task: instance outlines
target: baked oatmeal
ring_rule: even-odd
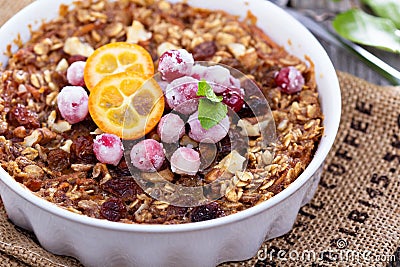
[[[183,3],[172,4],[165,1],[142,0],[109,2],[92,0],[77,2],[71,7],[61,5],[57,19],[44,23],[39,30],[32,31],[32,38],[14,53],[9,52],[9,63],[1,72],[0,107],[0,154],[1,166],[17,181],[42,198],[72,212],[97,218],[130,223],[174,224],[203,221],[239,212],[269,199],[289,186],[302,172],[312,159],[323,132],[323,120],[312,61],[308,59],[304,61],[290,54],[272,40],[255,25],[256,19],[250,14],[243,20],[222,11],[213,11],[195,8]],[[129,132],[126,112],[123,130],[128,136],[122,135],[112,127],[107,127],[109,107],[100,109],[104,95],[117,95],[107,89],[116,79],[133,82],[145,81],[154,69],[161,73],[159,84],[153,84],[150,97],[152,108],[148,108],[148,98],[144,97],[130,103],[137,113],[143,112],[155,122],[140,135],[133,121]],[[130,51],[147,51],[139,53],[142,74],[133,77],[126,70],[109,78],[96,76],[95,57],[105,48],[126,47]],[[192,188],[207,188],[202,195],[207,195],[214,190],[215,181],[220,181],[217,197],[198,206],[176,204],[174,185]],[[237,69],[246,76],[240,78],[227,76],[230,84],[223,90],[197,72],[202,68],[226,73],[229,68]],[[228,111],[213,124],[205,127],[206,122],[200,120],[200,106],[199,102],[206,102]],[[259,118],[269,116],[276,132],[273,142],[265,143],[269,129],[260,127]],[[183,97],[192,104],[183,107],[168,95],[168,85],[175,94],[191,91]],[[239,164],[247,163],[244,169],[232,169],[224,165],[228,160]],[[179,89],[181,85],[175,81],[185,79],[188,90]],[[135,90],[144,96],[149,92],[136,85]],[[219,126],[230,130],[206,133]],[[199,96],[200,87],[212,91]],[[214,62],[210,65],[195,65],[200,61]],[[183,61],[189,64],[181,68],[174,68]],[[211,158],[205,166],[204,161],[210,153]],[[165,98],[154,100],[164,92]],[[199,142],[206,137],[212,142]],[[109,97],[120,104],[124,101]],[[73,110],[66,108],[72,102]]]

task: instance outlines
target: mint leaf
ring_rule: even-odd
[[[204,96],[211,101],[216,102],[220,102],[224,99],[223,98],[222,96],[217,96],[214,92],[210,84],[206,83],[208,82],[204,80],[200,80],[202,81],[199,81],[198,86],[197,96]]]
[[[198,111],[198,118],[202,127],[207,130],[218,124],[219,122],[225,118],[228,111],[226,105],[220,102],[214,102],[210,100],[207,98],[202,98],[199,100]]]

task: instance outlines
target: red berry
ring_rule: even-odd
[[[67,72],[67,79],[70,84],[76,86],[85,86],[84,77],[84,70],[86,63],[87,62],[81,61],[77,61],[75,62],[74,62],[68,67]]]
[[[161,55],[159,62],[158,70],[161,74],[163,79],[169,82],[173,81],[173,80],[189,74],[191,71],[194,61],[193,56],[189,52],[184,49],[177,50],[170,50]]]
[[[186,147],[179,147],[173,154],[171,158],[171,170],[176,173],[181,174],[195,175],[198,171],[200,166],[200,156],[198,152],[193,149]]]
[[[222,102],[224,103],[234,111],[237,112],[241,110],[243,106],[244,102],[244,94],[242,90],[238,88],[232,87],[231,87],[218,95],[222,95],[223,99]]]
[[[60,92],[57,97],[57,104],[61,114],[63,118],[71,124],[77,123],[85,119],[88,113],[88,95],[86,91],[82,87],[78,86],[65,86]]]
[[[105,134],[98,135],[94,141],[93,146],[93,150],[97,158],[100,162],[117,166],[123,155],[123,148],[122,143],[119,137],[113,134],[109,134],[105,133]]]
[[[158,125],[157,130],[158,134],[163,142],[168,143],[174,143],[178,142],[180,138],[184,135],[185,131],[185,124],[183,120],[177,115],[172,113],[168,113],[162,117]]]
[[[131,163],[137,168],[142,171],[149,172],[154,172],[161,168],[163,164],[165,159],[165,155],[164,153],[162,144],[152,139],[145,139],[133,146],[130,155],[131,159]]]
[[[303,87],[305,82],[301,72],[293,66],[288,66],[290,67],[285,67],[275,74],[275,82],[276,84],[282,92],[289,94],[293,94],[302,90],[302,86]]]
[[[169,107],[174,110],[182,114],[189,115],[196,111],[198,106],[198,98],[197,94],[198,88],[198,83],[199,81],[193,78],[188,76],[184,76],[175,80],[168,85],[166,89],[165,96]]]

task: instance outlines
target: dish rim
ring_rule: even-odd
[[[4,169],[0,167],[0,178],[5,185],[11,190],[30,203],[52,214],[67,220],[93,227],[116,231],[131,232],[167,233],[197,231],[212,228],[214,228],[244,220],[250,217],[270,209],[297,192],[313,175],[323,163],[334,142],[339,127],[340,115],[334,114],[330,114],[332,123],[331,132],[326,133],[326,128],[317,148],[311,161],[303,172],[286,188],[271,198],[257,205],[233,214],[215,219],[200,222],[176,224],[172,225],[154,224],[131,224],[120,222],[115,222],[89,217],[81,214],[77,214],[62,208],[34,194],[27,188],[13,179]],[[267,1],[262,1],[267,5],[273,6],[282,12],[290,23],[302,28],[306,35],[304,38],[308,38],[320,46],[321,51],[328,65],[329,73],[337,74],[325,50],[317,39],[299,22],[281,8]],[[0,29],[0,37],[3,33],[3,31],[22,19],[32,10],[42,5],[43,1],[35,1],[25,7],[8,20]],[[324,79],[329,76],[331,84],[330,88],[337,89],[336,96],[339,100],[337,109],[341,111],[340,91],[339,83],[336,75],[325,75]],[[66,1],[60,1],[57,4],[59,5]],[[326,121],[324,118],[324,126]]]

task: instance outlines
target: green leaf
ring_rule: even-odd
[[[202,98],[199,100],[198,111],[198,118],[202,127],[207,130],[218,124],[219,122],[225,118],[228,110],[226,105],[220,102],[214,102],[206,98]]]
[[[358,9],[351,9],[347,11],[336,16],[336,17],[332,23],[333,27],[339,35],[354,42],[365,45],[372,46],[385,50],[397,53],[400,53],[400,36],[396,36],[397,29],[392,21],[388,19],[372,16]]]
[[[385,18],[392,20],[396,27],[400,29],[400,1],[398,0],[361,0],[362,3],[370,7],[371,9],[377,16]]]
[[[204,96],[211,101],[216,102],[221,102],[223,98],[222,96],[217,96],[214,92],[210,84],[208,84],[205,80],[201,80],[200,82],[199,80],[198,87],[197,96]]]

